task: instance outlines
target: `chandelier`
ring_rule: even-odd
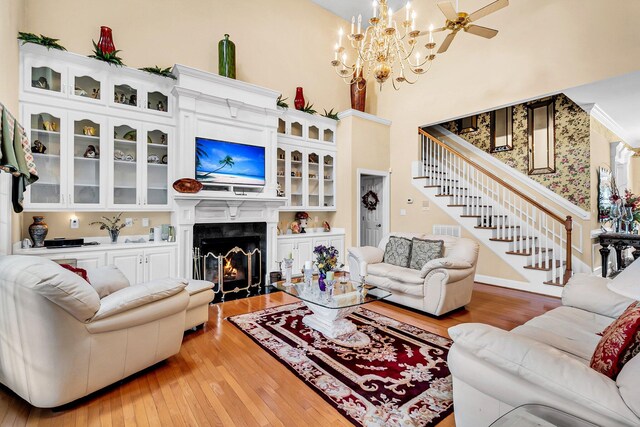
[[[357,83],[356,88],[360,90],[364,88],[365,79],[372,73],[381,88],[384,82],[391,78],[394,89],[398,90],[401,83],[415,84],[418,76],[427,72],[430,68],[435,56],[433,52],[436,45],[433,40],[433,27],[431,26],[428,33],[429,37],[428,41],[424,46],[424,53],[418,45],[417,37],[427,33],[416,30],[416,12],[411,10],[411,3],[407,2],[405,20],[398,24],[393,18],[393,11],[388,8],[387,0],[373,0],[373,13],[369,21],[370,25],[363,33],[362,28],[362,15],[352,18],[351,31],[347,37],[348,43],[355,52],[355,62],[348,64],[347,49],[342,45],[344,33],[343,28],[339,30],[338,42],[335,46],[334,58],[331,62],[337,73],[347,84]]]

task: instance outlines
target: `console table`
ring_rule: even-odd
[[[607,277],[607,263],[611,245],[616,251],[616,256],[618,268],[620,268],[622,261],[622,250],[628,247],[633,247],[634,249],[633,255],[635,260],[640,257],[640,235],[636,234],[618,233],[601,233],[598,237],[601,248],[599,249],[602,259],[602,277]]]

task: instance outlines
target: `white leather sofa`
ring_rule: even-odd
[[[201,310],[195,310],[187,323],[187,310],[190,304],[190,294],[186,289],[187,281],[179,279],[161,279],[120,289],[100,299],[98,293],[91,285],[74,273],[45,258],[28,256],[0,256],[0,381],[32,405],[43,408],[56,407],[78,399],[165,359],[179,352],[185,328],[192,328],[194,322],[202,322]],[[205,294],[206,290],[194,290],[194,295]]]
[[[405,305],[438,316],[464,306],[471,301],[479,246],[477,242],[469,239],[443,235],[435,235],[416,233],[404,233],[396,232],[384,237],[378,246],[353,247],[348,249],[348,263],[351,277],[358,281],[364,278],[369,283],[392,293],[386,300]],[[389,236],[435,240],[442,240],[444,244],[444,257],[432,260],[426,263],[421,270],[410,269],[389,264],[383,262],[385,248],[389,240]]]
[[[452,373],[456,427],[480,427],[487,426],[513,408],[524,404],[535,403],[553,407],[599,425],[608,427],[640,425],[640,354],[625,364],[617,379],[613,380],[589,367],[590,360],[601,337],[600,333],[634,301],[609,290],[607,286],[612,281],[599,277],[580,274],[573,277],[563,290],[562,301],[563,305],[533,319],[509,332],[483,324],[462,324],[448,329],[454,343],[447,358]],[[640,273],[640,263],[633,263],[638,273],[628,276],[640,287],[636,279]]]

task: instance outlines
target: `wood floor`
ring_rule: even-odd
[[[0,426],[288,426],[351,426],[344,418],[319,396],[230,323],[223,319],[228,316],[250,312],[296,300],[282,293],[276,293],[210,306],[210,319],[203,329],[186,335],[180,353],[166,361],[132,377],[57,411],[33,408],[7,389],[0,386]],[[468,322],[488,323],[504,329],[510,329],[561,304],[558,299],[484,285],[476,284],[473,300],[466,309],[440,319],[429,317],[382,302],[370,303],[367,308],[447,337],[447,328],[456,324]],[[440,423],[439,427],[455,426],[452,415]]]

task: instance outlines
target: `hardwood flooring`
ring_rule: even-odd
[[[210,319],[203,329],[186,334],[179,354],[130,378],[56,411],[33,408],[4,387],[0,387],[0,426],[272,426],[351,426],[344,418],[319,396],[229,322],[224,321],[225,317],[297,301],[284,293],[275,293],[210,306]],[[381,302],[370,303],[367,308],[444,336],[451,325],[468,322],[483,322],[505,329],[510,329],[561,304],[559,299],[485,285],[476,284],[472,303],[465,309],[438,319]],[[452,415],[440,423],[439,427],[455,426]]]

